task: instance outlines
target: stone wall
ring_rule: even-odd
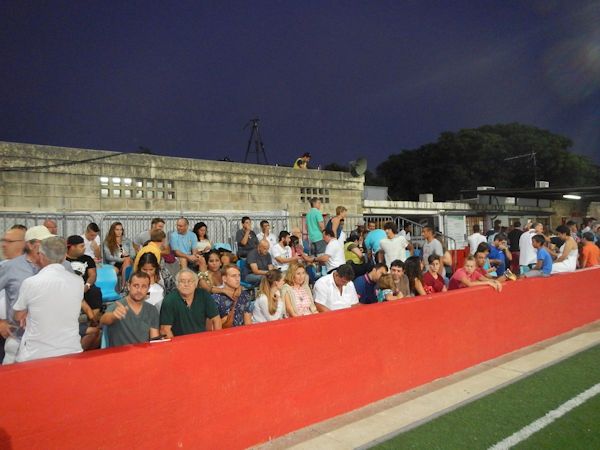
[[[351,214],[362,214],[363,177],[353,177],[348,173],[314,170],[299,170],[283,167],[137,154],[14,143],[0,142],[0,211],[54,211],[59,212],[82,211],[244,211],[286,210],[294,218],[309,210],[308,197],[323,197],[324,212],[333,213],[337,205],[345,205]]]

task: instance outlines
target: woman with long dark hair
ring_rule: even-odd
[[[423,280],[423,272],[424,266],[422,262],[421,257],[417,256],[412,256],[407,258],[404,264],[404,271],[408,278],[409,282],[409,286],[411,295],[415,296],[422,295],[426,295]]]
[[[122,223],[118,222],[112,223],[104,241],[103,248],[103,254],[104,262],[113,266],[116,272],[121,275],[121,290],[126,283],[125,274],[127,267],[131,266],[132,262],[135,257],[135,250],[132,241],[124,236],[124,229]]]

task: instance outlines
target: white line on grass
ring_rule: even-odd
[[[600,382],[585,391],[574,397],[535,421],[503,440],[494,445],[490,450],[503,450],[508,449],[523,441],[553,422],[573,409],[579,406],[591,398],[600,393]]]

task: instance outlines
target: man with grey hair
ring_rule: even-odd
[[[62,264],[66,255],[66,243],[63,238],[54,236],[42,240],[39,246],[39,258],[38,263],[41,269],[37,274],[26,279],[22,283],[17,301],[13,306],[15,320],[25,329],[16,357],[16,362],[20,362],[82,352],[79,333],[79,315],[84,288],[82,279],[74,274],[68,272]]]
[[[14,311],[13,307],[17,301],[19,294],[19,290],[24,280],[34,275],[38,272],[40,241],[54,236],[43,226],[34,226],[25,232],[25,248],[23,254],[3,263],[0,267],[0,290],[4,289],[6,297],[6,320],[0,320],[0,335],[6,339],[4,348],[5,354],[2,364],[9,364],[14,363],[19,345],[21,337],[25,331],[19,326],[19,322],[14,320]]]
[[[209,324],[209,329],[216,330],[221,329],[221,320],[215,302],[208,292],[198,287],[198,276],[191,269],[182,269],[177,273],[176,280],[177,289],[168,294],[163,301],[160,313],[160,334],[168,338],[176,336],[206,331],[208,318]]]

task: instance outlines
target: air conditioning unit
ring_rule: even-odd
[[[477,186],[477,191],[482,191],[495,190],[495,187],[493,186]]]
[[[535,188],[549,188],[549,182],[547,181],[536,181],[535,184]]]
[[[419,202],[433,202],[433,193],[426,193],[424,194],[419,194]]]

